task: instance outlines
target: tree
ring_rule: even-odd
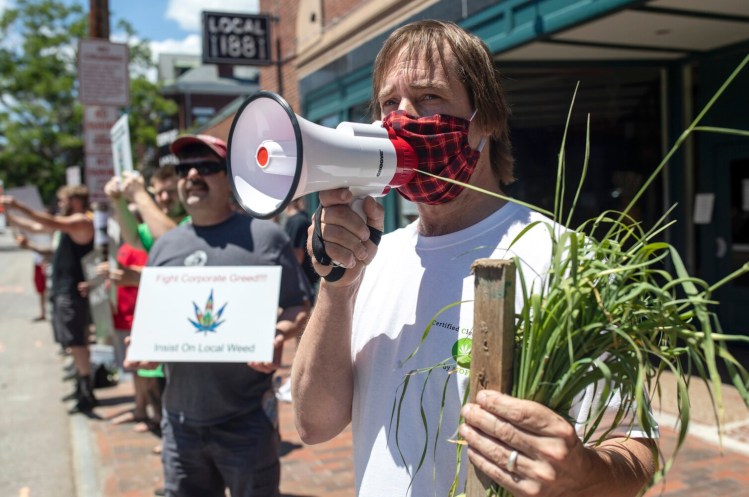
[[[15,7],[6,10],[0,19],[0,33],[4,42],[0,48],[0,131],[3,135],[0,139],[0,173],[8,186],[28,184],[37,184],[45,199],[51,198],[56,188],[64,182],[66,166],[83,164],[81,128],[82,107],[76,100],[76,62],[75,39],[87,35],[88,19],[79,5],[68,6],[52,0],[18,0]]]
[[[89,19],[79,4],[67,5],[57,0],[17,0],[14,7],[7,9],[0,18],[0,34],[5,42],[0,45],[0,153],[0,176],[7,186],[36,184],[46,201],[53,198],[55,190],[65,182],[65,167],[83,165],[83,107],[77,100],[77,40],[88,35]],[[145,74],[153,67],[150,50],[145,40],[138,40],[132,27],[121,20],[116,26],[125,32],[130,47],[131,65],[131,104],[128,109],[132,140],[135,151],[134,160],[142,165],[143,158],[153,154],[156,146],[156,136],[160,120],[177,112],[176,105],[160,96],[158,85],[149,81]]]

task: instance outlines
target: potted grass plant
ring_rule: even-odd
[[[523,293],[524,306],[516,315],[512,396],[539,402],[562,414],[568,412],[577,394],[591,384],[599,384],[607,391],[618,390],[623,401],[611,426],[605,426],[606,391],[588,420],[582,437],[585,443],[595,443],[591,435],[609,432],[627,413],[634,414],[632,421],[649,434],[658,430],[650,409],[652,396],[659,392],[658,381],[664,371],[672,372],[677,384],[678,434],[675,451],[669,458],[659,453],[659,468],[650,486],[664,478],[688,432],[690,421],[689,382],[702,380],[708,388],[720,434],[723,415],[722,382],[718,367],[721,361],[741,397],[749,407],[749,372],[729,351],[730,342],[749,342],[749,336],[724,333],[714,311],[716,289],[749,271],[749,263],[713,284],[689,274],[676,248],[660,239],[673,222],[668,220],[673,207],[652,226],[644,227],[628,213],[690,135],[700,132],[722,133],[749,137],[749,131],[701,126],[700,122],[749,61],[747,55],[675,143],[623,211],[606,211],[574,228],[570,226],[588,167],[590,118],[587,126],[585,159],[580,180],[570,207],[564,206],[565,144],[571,113],[571,105],[558,162],[556,192],[553,212],[448,179],[443,180],[521,204],[547,215],[553,222],[546,225],[552,244],[550,270],[543,285],[531,285],[532,275],[525,275],[519,270],[517,289]],[[401,406],[408,390],[420,379],[426,384],[433,369],[447,366],[467,368],[472,354],[466,342],[454,357],[428,368],[408,372],[395,395],[391,427],[395,430],[395,444],[405,443],[398,433]],[[450,497],[457,493],[463,444],[456,439],[457,469]],[[415,470],[421,470],[431,443],[426,442]],[[503,497],[511,494],[496,485],[486,495]],[[430,332],[427,327],[421,339],[422,344]],[[516,240],[536,226],[528,226]],[[435,437],[444,437],[438,427]],[[404,363],[418,352],[417,348]]]

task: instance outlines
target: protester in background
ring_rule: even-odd
[[[55,215],[39,210],[34,210],[10,196],[2,196],[2,203],[8,208],[17,210],[44,227],[60,232],[59,241],[52,257],[52,276],[53,328],[58,340],[64,347],[69,348],[73,358],[76,374],[76,388],[74,394],[76,403],[71,412],[89,412],[96,406],[97,402],[94,396],[89,347],[89,326],[90,318],[88,301],[78,292],[78,284],[85,281],[81,262],[81,258],[93,249],[94,227],[92,214],[89,210],[89,195],[86,186],[64,186],[58,190],[59,215]]]
[[[226,143],[216,138],[204,135],[179,137],[170,147],[180,161],[177,167],[179,197],[193,221],[166,233],[157,240],[149,255],[148,266],[209,266],[278,265],[282,267],[276,345],[276,360],[272,363],[233,364],[229,363],[169,363],[165,365],[167,383],[164,395],[164,415],[162,426],[164,448],[162,456],[166,495],[173,497],[199,496],[212,497],[223,496],[227,487],[233,497],[271,497],[279,495],[279,441],[271,375],[278,365],[284,340],[296,336],[306,319],[309,305],[306,285],[287,238],[275,223],[251,218],[234,212],[228,199],[231,194],[226,169]]]
[[[135,248],[126,243],[122,243],[117,252],[117,267],[111,268],[108,261],[97,265],[97,273],[105,276],[116,288],[116,307],[112,314],[115,331],[113,341],[116,362],[120,370],[121,379],[131,371],[124,366],[127,339],[130,335],[134,316],[141,270],[146,263],[148,255],[144,250]],[[134,408],[113,418],[111,422],[115,425],[135,421],[134,431],[144,432],[159,426],[161,418],[161,385],[155,384],[159,379],[147,378],[136,374],[132,376],[134,391]],[[149,418],[148,405],[152,405],[152,414]]]
[[[177,178],[172,166],[165,166],[155,170],[151,176],[149,189],[145,187],[143,177],[139,174],[124,171],[122,178],[113,178],[105,186],[105,191],[111,198],[113,193],[123,197],[124,201],[116,213],[121,228],[124,241],[136,248],[141,248],[149,251],[155,240],[182,222],[186,221],[185,212],[177,194]],[[126,207],[128,203],[132,203],[143,221],[138,221],[132,213]]]
[[[311,304],[314,305],[317,283],[319,280],[319,276],[314,269],[309,255],[306,249],[307,243],[307,232],[311,223],[310,217],[305,208],[305,201],[304,196],[290,201],[284,212],[285,216],[284,229],[291,241],[291,244],[297,261],[302,269],[308,283],[311,297]],[[278,389],[276,395],[279,400],[286,402],[292,402],[291,385],[291,380],[287,379]]]
[[[177,193],[177,179],[173,167],[167,166],[155,170],[151,177],[149,190],[153,193],[153,199],[144,185],[142,175],[126,171],[122,177],[113,177],[106,184],[104,190],[112,202],[114,218],[120,227],[120,233],[123,243],[118,252],[118,263],[121,255],[129,261],[137,259],[144,265],[154,240],[187,219]],[[162,408],[162,396],[165,383],[163,369],[159,367],[155,369],[137,369],[133,380],[135,403],[133,410],[119,415],[112,419],[113,423],[137,422],[134,428],[137,431],[147,431],[160,423]],[[137,287],[118,287],[118,292],[124,292],[132,297],[133,313],[137,291]],[[130,324],[120,331],[129,333],[132,322],[132,315],[128,309],[122,309],[122,314]],[[160,453],[163,447],[159,444],[154,449],[154,453]],[[109,268],[110,274],[117,276],[113,272],[116,268]],[[147,414],[148,410],[147,405],[151,408],[151,418]],[[141,253],[146,253],[146,257],[142,257]]]
[[[39,298],[39,306],[40,314],[31,321],[37,322],[46,320],[47,281],[47,272],[48,262],[51,258],[54,251],[52,246],[40,246],[30,240],[26,234],[18,234],[15,238],[16,242],[21,248],[33,251],[33,279],[34,287]],[[28,218],[19,217],[7,212],[6,217],[8,225],[25,233],[30,234],[37,234],[42,233],[51,235],[53,231],[45,227],[41,224],[33,221]]]
[[[312,291],[313,299],[312,303],[314,304],[314,296],[317,284],[320,278],[313,268],[311,259],[306,249],[307,243],[307,232],[311,223],[309,214],[306,209],[304,196],[291,201],[285,210],[286,220],[285,219],[284,229],[290,239],[295,256],[305,275]]]
[[[38,296],[39,302],[39,315],[32,320],[35,322],[46,320],[46,294],[47,280],[46,275],[47,261],[42,253],[34,250],[33,261],[33,275],[34,287]]]
[[[611,497],[637,496],[654,472],[653,443],[642,429],[624,418],[598,445],[584,445],[571,422],[539,403],[517,399],[488,389],[477,393],[477,402],[460,409],[469,378],[465,373],[433,367],[451,356],[463,330],[473,330],[473,278],[470,264],[479,257],[508,258],[518,256],[525,275],[545,275],[548,270],[552,244],[541,215],[503,199],[418,173],[397,192],[418,205],[419,220],[378,240],[384,225],[384,210],[373,198],[365,198],[366,222],[350,208],[351,192],[345,188],[320,193],[321,235],[327,257],[315,256],[315,268],[323,277],[315,307],[295,357],[292,372],[295,418],[301,437],[308,444],[329,440],[352,422],[357,496],[446,496],[456,473],[455,449],[446,436],[438,440],[427,439],[425,420],[440,420],[442,434],[460,433],[467,444],[467,456],[478,469],[516,496],[604,495]],[[415,146],[421,170],[499,194],[514,177],[507,119],[509,112],[492,57],[484,42],[452,23],[426,20],[402,26],[387,38],[373,67],[373,108],[388,129]],[[405,397],[394,424],[392,405],[408,371],[431,368],[429,382],[418,394]],[[594,384],[567,415],[581,427],[591,415]],[[437,321],[445,325],[435,327],[422,343],[421,336]],[[391,428],[399,431],[401,443],[396,446]],[[418,347],[418,352],[404,367],[403,363]],[[328,258],[346,268],[331,267]],[[616,413],[615,397],[608,406]],[[515,303],[522,308],[522,291]]]

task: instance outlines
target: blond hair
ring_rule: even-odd
[[[85,211],[89,209],[89,191],[87,187],[83,185],[68,185],[61,187],[58,191],[58,195],[64,196],[68,201],[74,199],[78,199],[81,203],[82,209]]]

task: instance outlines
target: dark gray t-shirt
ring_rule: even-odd
[[[197,227],[189,223],[175,228],[158,239],[149,254],[147,266],[243,266],[280,265],[282,269],[279,306],[283,308],[302,304],[308,298],[304,276],[297,263],[287,236],[275,223],[235,214],[225,222],[209,227]],[[271,388],[272,375],[259,373],[242,363],[166,363],[165,368],[167,384],[164,394],[164,407],[168,412],[194,424],[215,424],[258,407],[263,394]]]

